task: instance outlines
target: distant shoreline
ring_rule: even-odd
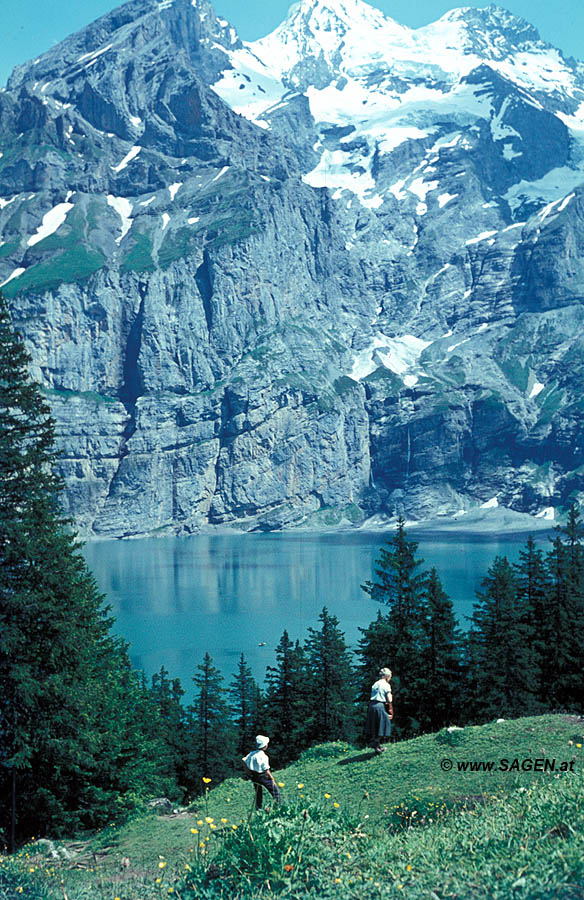
[[[475,509],[454,517],[443,516],[424,520],[406,521],[406,531],[415,537],[434,536],[454,537],[462,535],[471,539],[491,539],[503,534],[506,538],[525,538],[531,533],[540,535],[546,533],[551,534],[562,522],[537,517],[500,507],[495,509]],[[398,519],[383,520],[376,516],[358,525],[343,521],[337,524],[319,528],[300,525],[275,530],[244,529],[224,524],[215,526],[206,525],[191,533],[180,532],[170,529],[133,535],[78,535],[83,543],[94,543],[106,541],[125,541],[167,538],[183,538],[207,536],[284,535],[288,537],[300,537],[314,535],[346,535],[373,534],[382,535],[394,531]]]

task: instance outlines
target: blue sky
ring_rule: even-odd
[[[37,56],[64,38],[120,4],[114,0],[86,0],[82,3],[66,0],[0,0],[0,33],[3,37],[3,46],[0,58],[0,85],[4,84],[13,67],[17,64]],[[504,0],[498,4],[525,18],[538,28],[542,37],[570,55],[584,60],[584,3],[580,0]],[[230,21],[243,39],[252,40],[268,33],[285,17],[289,4],[286,0],[270,0],[269,4],[261,0],[215,0],[215,10]],[[401,23],[415,28],[433,21],[455,6],[485,6],[489,4],[472,0],[452,0],[377,0],[373,5]]]

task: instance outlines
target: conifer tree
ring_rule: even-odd
[[[573,504],[569,510],[568,521],[564,529],[566,536],[568,559],[567,574],[569,603],[568,614],[570,622],[570,634],[569,657],[571,661],[571,668],[566,683],[566,705],[575,710],[581,711],[584,707],[584,615],[584,529],[578,508]]]
[[[197,673],[192,677],[196,690],[194,703],[189,709],[191,716],[191,729],[193,742],[190,770],[190,786],[193,791],[202,790],[202,778],[208,777],[216,782],[233,773],[235,762],[235,731],[231,720],[227,694],[223,686],[224,679],[220,672],[214,665],[211,655],[207,652],[202,663],[197,668]]]
[[[309,704],[309,683],[306,656],[298,641],[294,644],[285,630],[276,649],[276,666],[267,666],[266,679],[266,713],[268,725],[267,733],[271,736],[271,751],[279,766],[297,757],[307,745],[307,727],[306,722]]]
[[[471,718],[487,720],[492,717],[525,715],[536,711],[536,682],[530,663],[525,611],[518,598],[517,582],[513,568],[506,557],[496,557],[482,583],[482,590],[476,594],[478,599],[472,618],[472,626],[470,636],[473,668],[470,674],[474,685],[475,715]]]
[[[423,611],[422,607],[423,575],[418,571],[422,561],[416,558],[417,542],[407,538],[404,519],[400,517],[396,531],[381,549],[375,572],[378,580],[362,585],[362,589],[375,600],[389,607],[383,631],[385,650],[384,664],[392,670],[395,714],[394,724],[395,732],[400,737],[412,735],[419,732],[424,715],[422,690],[424,681],[423,665],[424,653]],[[363,685],[364,692],[368,685]]]
[[[335,740],[353,740],[355,735],[355,720],[354,701],[356,692],[354,687],[355,677],[350,654],[346,646],[343,632],[340,631],[338,619],[324,607],[319,617],[321,625],[320,629],[308,628],[309,636],[305,642],[304,648],[308,665],[311,691],[313,699],[308,718],[308,736],[310,740],[318,743]]]
[[[231,683],[229,691],[232,701],[232,712],[237,733],[237,740],[236,749],[239,756],[243,755],[249,751],[253,738],[257,732],[257,728],[259,715],[258,704],[262,700],[258,696],[258,687],[242,652],[238,665],[238,670]]]
[[[160,780],[149,758],[156,755],[157,746],[132,705],[131,694],[139,681],[130,668],[125,647],[111,635],[111,623],[99,592],[59,506],[61,483],[55,471],[54,429],[49,410],[38,386],[28,379],[29,359],[20,336],[12,329],[6,303],[0,295],[0,568],[0,817],[8,843],[48,828],[55,834],[112,819],[114,805],[121,810],[124,801],[117,794],[160,789]]]
[[[435,568],[432,568],[425,579],[423,591],[424,633],[423,675],[421,720],[423,730],[437,730],[449,724],[458,718],[460,711],[461,677],[461,647],[462,637],[456,623],[452,601],[444,591]]]
[[[543,662],[543,683],[552,709],[580,710],[584,701],[584,691],[582,675],[584,660],[584,557],[582,545],[582,529],[577,509],[572,506],[566,527],[556,529],[556,534],[546,560],[549,581],[548,600],[544,627],[546,635],[547,650]]]
[[[159,672],[152,676],[151,697],[156,709],[160,732],[164,744],[165,754],[159,761],[159,769],[173,778],[181,788],[184,795],[188,776],[189,742],[185,709],[181,703],[185,692],[178,678],[171,679],[166,669],[163,665]]]
[[[534,680],[534,692],[543,709],[549,702],[548,686],[551,675],[548,650],[553,640],[553,624],[548,610],[550,587],[543,551],[536,547],[534,538],[530,535],[523,550],[519,554],[519,562],[514,565],[517,585],[517,596],[525,615],[525,627],[526,653],[528,657],[528,664]]]
[[[366,628],[359,628],[363,636],[359,639],[357,654],[362,659],[357,669],[358,699],[365,705],[369,702],[371,685],[379,678],[379,672],[381,668],[387,666],[392,653],[393,630],[387,614],[383,614],[379,611],[376,619]]]

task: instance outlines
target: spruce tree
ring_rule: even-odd
[[[257,732],[259,714],[258,703],[261,704],[261,695],[258,696],[258,687],[242,652],[238,665],[238,670],[231,683],[229,691],[232,701],[232,713],[237,734],[236,752],[241,756],[247,753],[252,745],[253,738]]]
[[[157,711],[157,722],[163,742],[164,754],[159,760],[159,769],[173,778],[181,788],[181,795],[185,793],[188,774],[189,742],[186,713],[181,701],[185,692],[178,678],[171,679],[167,670],[162,666],[159,672],[152,676],[151,691],[151,697]]]
[[[528,658],[528,664],[534,680],[534,692],[543,709],[549,704],[549,682],[551,675],[549,664],[549,649],[553,640],[553,624],[548,610],[550,587],[543,551],[536,547],[533,537],[530,535],[523,550],[519,554],[519,562],[514,565],[517,585],[517,596],[525,614],[526,638],[526,651]]]
[[[350,654],[346,646],[343,633],[339,628],[339,620],[324,607],[319,617],[321,625],[320,629],[308,628],[309,636],[305,642],[304,648],[307,659],[311,691],[313,699],[308,718],[308,740],[319,743],[326,741],[341,740],[353,740],[355,735],[355,714],[354,703],[356,691],[354,687],[355,675]]]
[[[307,728],[307,718],[310,699],[310,685],[308,676],[306,656],[298,641],[294,644],[285,630],[276,649],[276,665],[267,667],[266,678],[266,713],[268,725],[267,732],[271,739],[270,749],[279,766],[298,757],[299,753],[308,745]]]
[[[578,508],[573,504],[569,511],[568,520],[564,530],[566,537],[568,556],[567,576],[569,605],[568,614],[570,622],[570,639],[569,654],[571,667],[566,680],[566,705],[574,710],[581,711],[584,707],[584,545],[584,529]]]
[[[236,754],[235,750],[236,734],[230,716],[230,710],[226,691],[223,686],[224,678],[214,664],[208,651],[193,678],[196,691],[193,705],[189,708],[192,740],[192,753],[190,765],[190,788],[194,791],[202,790],[202,779],[208,777],[216,783],[234,772]]]
[[[482,590],[476,593],[478,600],[472,618],[472,626],[469,638],[471,643],[473,668],[470,674],[474,685],[475,713],[474,720],[524,715],[537,711],[536,694],[537,683],[531,665],[525,611],[518,597],[518,590],[515,572],[506,557],[496,557],[482,583]]]
[[[372,685],[379,677],[380,669],[389,665],[388,661],[392,652],[393,630],[386,613],[385,616],[379,611],[376,619],[363,629],[359,628],[363,636],[359,639],[357,654],[362,659],[357,669],[357,680],[359,688],[358,699],[366,705],[369,701]]]
[[[396,734],[401,737],[419,733],[424,717],[423,697],[424,675],[424,635],[422,597],[424,576],[418,571],[422,561],[416,558],[417,542],[407,538],[404,519],[400,517],[395,532],[381,549],[375,572],[378,580],[362,585],[362,589],[375,600],[389,607],[383,628],[383,638],[385,645],[385,658],[382,663],[392,669],[395,716],[394,725]]]
[[[558,528],[550,550],[546,557],[546,564],[549,582],[548,600],[544,625],[547,642],[547,655],[544,661],[544,686],[552,709],[580,710],[584,701],[584,691],[582,673],[584,662],[584,559],[582,544],[582,530],[577,509],[572,507],[569,514],[568,522],[565,528]]]
[[[424,637],[423,660],[423,682],[421,690],[423,701],[421,713],[422,729],[434,731],[454,722],[459,716],[461,709],[460,699],[461,693],[461,650],[462,636],[457,626],[452,602],[443,589],[435,568],[432,568],[425,579],[423,591],[423,611]]]
[[[123,644],[111,635],[111,620],[103,605],[103,599],[80,553],[79,546],[59,507],[61,483],[56,473],[53,423],[42,392],[28,377],[29,359],[20,336],[12,329],[6,303],[0,295],[0,564],[0,817],[7,842],[12,845],[20,837],[49,830],[55,834],[101,823],[123,807],[124,799],[117,795],[159,790],[160,780],[148,758],[157,752],[144,722],[138,722],[128,693],[136,684]],[[132,730],[132,743],[125,740]]]

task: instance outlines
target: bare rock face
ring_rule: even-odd
[[[16,69],[0,99],[0,279],[33,358],[33,373],[44,385],[58,425],[68,512],[85,535],[120,536],[197,530],[212,526],[258,529],[359,523],[370,516],[447,517],[486,503],[541,515],[581,497],[583,429],[581,395],[584,276],[583,67],[542,42],[531,25],[496,8],[455,10],[433,25],[411,32],[358,0],[302,1],[273,35],[245,45],[205,0],[132,0],[32,62]]]

